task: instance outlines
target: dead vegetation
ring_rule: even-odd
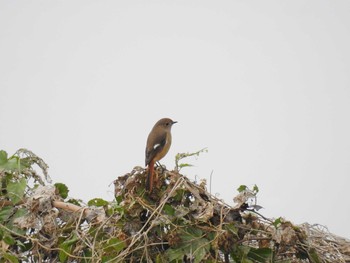
[[[42,159],[33,158],[26,165],[24,157],[17,156],[18,165],[23,162],[21,166],[15,165],[11,166],[11,158],[7,157],[7,166],[0,159],[0,170],[2,186],[0,198],[0,262],[243,262],[247,263],[254,262],[350,262],[350,241],[329,233],[323,226],[306,224],[295,225],[285,219],[279,218],[271,220],[258,213],[257,196],[258,188],[239,187],[239,192],[235,199],[236,204],[233,208],[207,192],[205,180],[198,183],[192,182],[185,176],[176,171],[169,171],[160,167],[157,169],[158,177],[157,185],[151,195],[145,191],[145,180],[147,171],[141,167],[136,167],[129,173],[115,179],[115,200],[110,202],[100,199],[93,199],[86,204],[74,199],[68,199],[65,189],[61,184],[51,185],[41,176],[35,173],[35,178],[30,175],[33,165]],[[23,192],[15,187],[15,183],[23,184],[23,177],[26,183]],[[34,179],[34,184],[28,183]]]

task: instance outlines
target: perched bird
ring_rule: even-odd
[[[178,123],[168,118],[163,118],[158,121],[154,126],[148,136],[145,153],[145,165],[148,166],[148,174],[146,183],[146,187],[149,192],[152,192],[154,181],[154,167],[155,163],[161,159],[166,155],[170,148],[172,139],[171,134],[171,128],[173,124]]]

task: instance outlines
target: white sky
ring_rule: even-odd
[[[208,146],[209,152],[189,161],[196,166],[181,171],[191,178],[209,178],[213,170],[211,189],[231,205],[238,185],[260,186],[259,203],[264,207],[263,214],[270,217],[282,216],[296,223],[308,222],[326,225],[330,231],[342,236],[350,237],[349,185],[350,181],[350,1],[202,1],[25,1],[1,0],[0,8],[0,148],[12,154],[19,148],[28,148],[43,158],[50,165],[50,174],[54,182],[64,182],[70,189],[70,197],[86,200],[97,197],[113,200],[113,179],[130,171],[135,165],[144,165],[144,151],[147,135],[156,121],[163,117],[169,117],[180,122],[173,127],[173,146],[162,162],[171,170],[174,166],[174,155],[179,152],[193,152]]]

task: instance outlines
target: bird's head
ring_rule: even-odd
[[[177,123],[177,121],[174,121],[169,118],[162,118],[164,119],[160,119],[155,125],[156,126],[160,126],[166,129],[170,130],[173,124]]]

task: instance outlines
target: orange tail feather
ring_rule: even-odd
[[[146,183],[146,188],[148,192],[152,192],[154,181],[154,160],[151,160],[148,166],[149,170],[148,168],[148,173]]]

